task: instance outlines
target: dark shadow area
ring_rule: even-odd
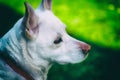
[[[10,28],[12,28],[16,21],[21,17],[23,16],[21,15],[8,6],[3,4],[0,4],[0,11],[1,9],[0,14],[0,38],[7,32],[8,32]]]
[[[101,71],[101,76],[97,79],[95,80],[120,80],[120,50],[119,49],[113,50],[115,49],[101,47],[93,45],[95,46],[92,47],[96,48],[92,50],[97,50],[95,51],[101,55],[103,56],[99,59],[97,60],[96,60],[94,65],[96,66],[96,69]]]

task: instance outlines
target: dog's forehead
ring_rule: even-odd
[[[43,11],[36,10],[36,13],[39,18],[39,22],[44,24],[45,25],[49,28],[49,27],[52,28],[58,28],[56,29],[61,28],[65,28],[65,24],[60,20],[50,11],[49,10]]]

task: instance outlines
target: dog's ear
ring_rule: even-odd
[[[39,5],[39,9],[46,10],[51,10],[52,6],[52,0],[42,0],[42,2],[40,6]]]
[[[23,21],[24,29],[23,27],[26,37],[27,35],[27,38],[31,39],[35,38],[38,33],[38,29],[39,31],[38,26],[39,28],[38,23],[38,17],[36,15],[34,10],[31,6],[31,5],[26,2],[23,4],[25,4],[25,8],[26,10],[24,18],[23,16]]]

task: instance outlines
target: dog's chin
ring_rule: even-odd
[[[61,65],[70,64],[75,64],[83,62],[85,59],[86,61],[86,59],[88,55],[89,54],[86,55],[82,57],[78,56],[80,57],[72,58],[74,57],[67,59],[62,59],[58,61],[56,62]]]
[[[59,62],[58,64],[62,65],[69,64],[68,62]]]
[[[67,62],[63,61],[57,63],[61,65],[70,64],[75,64],[80,63],[84,61],[84,58],[83,60],[75,61],[74,61]]]
[[[62,61],[56,62],[61,65],[70,64],[75,64],[83,62],[86,58],[85,56],[85,58],[77,60],[66,61]]]

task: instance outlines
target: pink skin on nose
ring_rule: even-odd
[[[78,44],[80,49],[81,48],[84,54],[87,55],[88,51],[89,52],[91,48],[91,46],[86,43],[82,42],[77,42],[77,46]]]

